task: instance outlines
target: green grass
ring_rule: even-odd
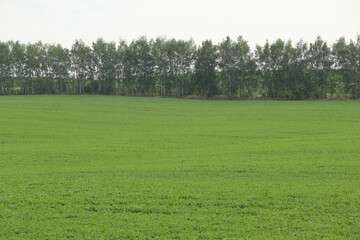
[[[0,96],[0,239],[58,239],[62,238],[89,239],[144,239],[149,238],[172,239],[240,239],[244,238],[257,239],[360,239],[360,101],[202,101],[170,99],[105,96]]]

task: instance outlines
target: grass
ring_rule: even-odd
[[[0,96],[0,239],[58,239],[63,238],[86,239],[197,239],[319,239],[360,239],[360,101],[194,101],[190,100],[104,96]]]

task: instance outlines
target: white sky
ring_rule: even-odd
[[[19,40],[23,43],[41,41],[48,43],[59,43],[66,47],[70,47],[76,39],[82,39],[89,45],[98,38],[102,37],[107,41],[116,41],[123,39],[130,41],[142,36],[146,36],[150,39],[159,36],[166,36],[167,38],[186,39],[193,38],[199,45],[203,40],[210,39],[215,43],[222,40],[228,35],[234,39],[241,34],[249,43],[253,47],[256,43],[263,44],[267,38],[271,42],[279,38],[296,42],[302,37],[304,41],[313,42],[318,34],[325,40],[332,43],[341,36],[355,40],[360,31],[360,0],[232,0],[117,0],[0,0],[0,41]]]

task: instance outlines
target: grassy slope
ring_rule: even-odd
[[[0,98],[0,239],[33,238],[157,238],[282,238],[358,238],[360,229],[360,102],[352,101],[311,102],[287,101],[197,101],[174,99],[140,98],[108,96],[10,96]]]

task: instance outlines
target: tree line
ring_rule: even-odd
[[[295,44],[279,39],[275,42],[258,45],[252,52],[247,41],[240,36],[235,40],[228,37],[218,44],[213,44],[211,40],[206,40],[198,47],[193,40],[182,40],[159,38],[149,40],[145,37],[141,37],[128,43],[122,40],[117,43],[104,41],[101,37],[89,47],[81,40],[76,40],[70,50],[58,44],[45,44],[41,42],[24,44],[18,41],[0,42],[0,91],[1,95],[22,94],[98,94],[184,96],[195,95],[210,97],[217,95],[224,95],[230,98],[234,97],[245,98],[260,97],[278,99],[311,99],[333,97],[360,98],[360,34],[355,41],[346,42],[342,36],[331,46],[319,36],[312,44],[300,41]]]

